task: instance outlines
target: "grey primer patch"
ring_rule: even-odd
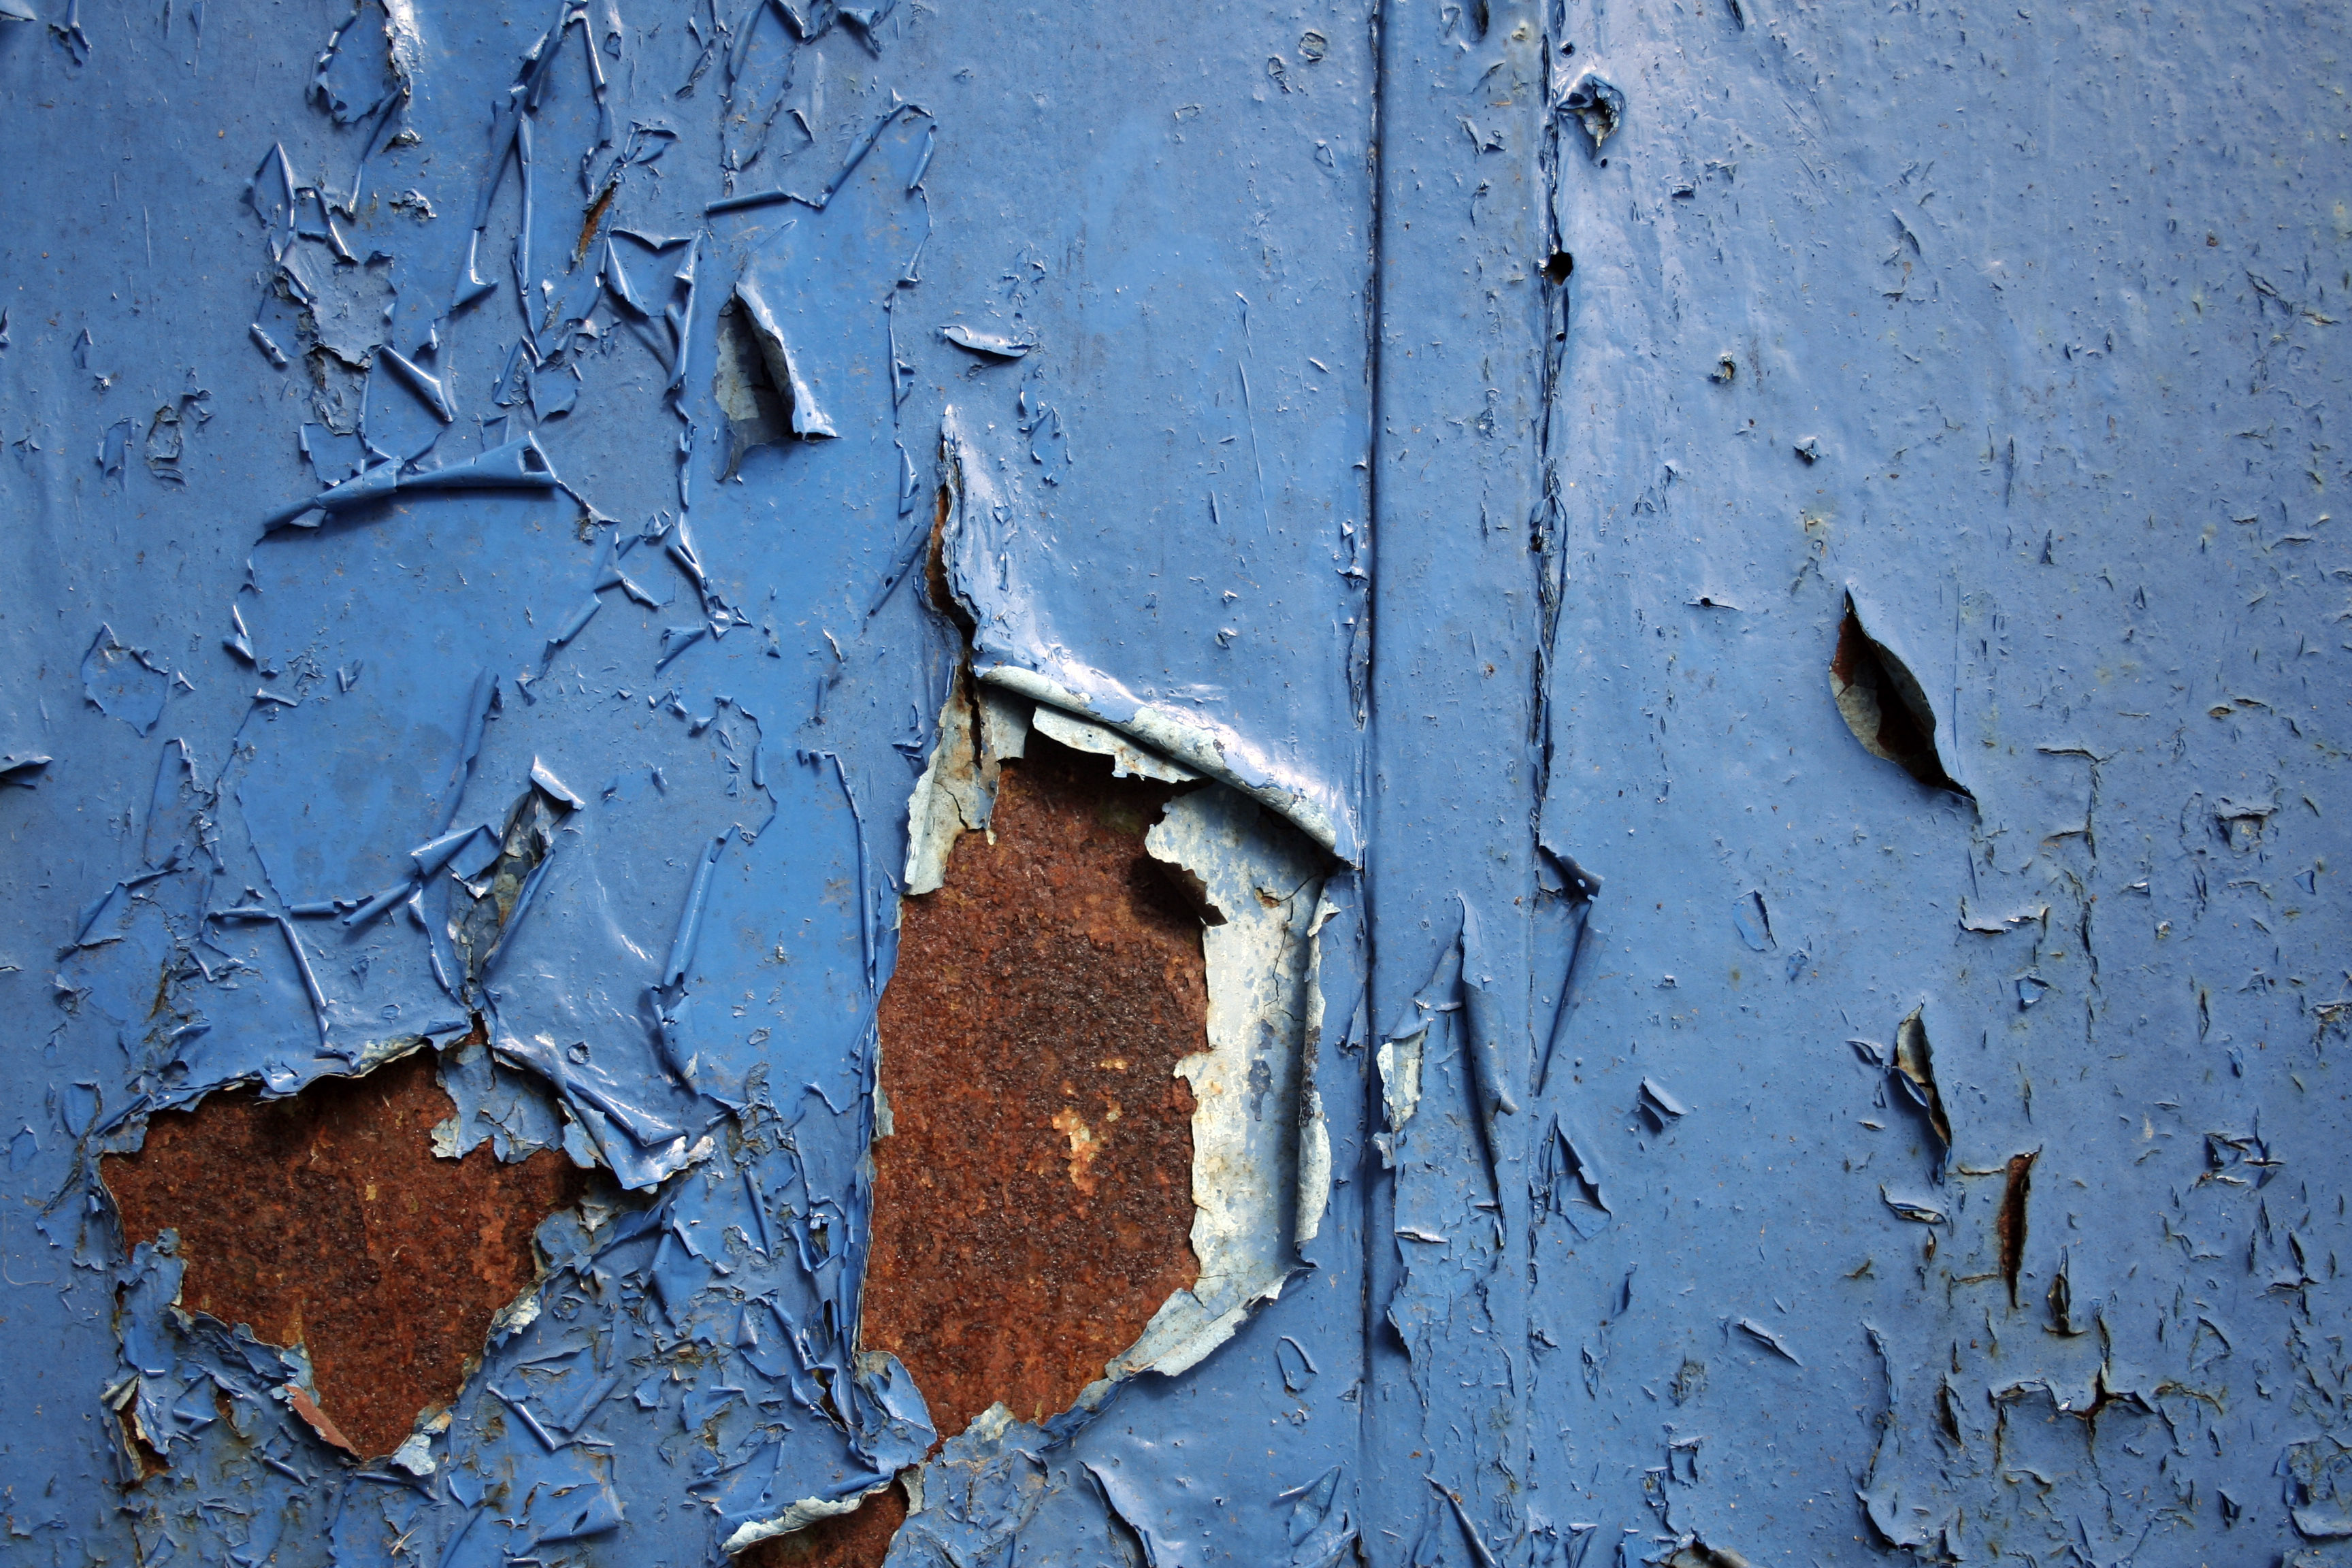
[[[1232,1336],[1253,1306],[1276,1297],[1297,1267],[1299,1180],[1297,1122],[1312,931],[1327,861],[1316,847],[1237,791],[1220,786],[1179,795],[1146,836],[1150,855],[1197,878],[1223,921],[1202,930],[1209,979],[1208,1052],[1184,1059],[1177,1070],[1190,1081],[1195,1100],[1192,1247],[1202,1271],[1192,1290],[1178,1293],[1156,1314],[1135,1346],[1110,1363],[1113,1378],[1148,1368],[1171,1376],[1189,1369]]]
[[[903,889],[910,896],[933,892],[942,886],[949,858],[962,832],[987,829],[992,809],[999,765],[1007,754],[995,751],[988,742],[1006,743],[1004,729],[982,723],[967,689],[968,677],[959,668],[938,718],[937,738],[918,779],[908,805],[908,845]]]
[[[748,329],[770,397],[780,398],[782,429],[798,439],[831,438],[838,435],[825,413],[818,405],[814,388],[799,365],[775,314],[749,280],[738,284],[731,303],[734,321]],[[764,417],[767,411],[760,409],[755,396],[752,401],[755,414]],[[743,366],[741,351],[734,350],[737,366]]]

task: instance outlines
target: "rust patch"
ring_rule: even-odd
[[[799,1531],[761,1542],[732,1560],[738,1568],[881,1568],[895,1533],[909,1511],[905,1495],[896,1484],[868,1499],[852,1513],[823,1520]]]
[[[306,1347],[320,1397],[312,1426],[365,1456],[387,1455],[404,1439],[420,1412],[455,1397],[493,1316],[537,1277],[531,1234],[544,1215],[582,1197],[590,1176],[546,1150],[520,1163],[499,1164],[485,1144],[459,1162],[433,1156],[429,1131],[454,1110],[436,1079],[434,1053],[422,1051],[358,1079],[325,1079],[290,1099],[265,1102],[251,1089],[214,1096],[193,1112],[165,1112],[152,1121],[142,1152],[104,1157],[100,1173],[121,1212],[126,1246],[175,1227],[186,1267],[180,1302],[278,1344]]]
[[[881,1074],[896,1131],[877,1142],[872,1256],[863,1300],[863,1342],[895,1352],[915,1375],[943,1438],[1000,1399],[1024,1420],[1066,1409],[1172,1292],[1193,1285],[1191,1090],[1171,1070],[1181,1057],[1206,1050],[1206,970],[1197,915],[1145,850],[1141,836],[1180,786],[1112,778],[1108,759],[1076,753],[1032,733],[1026,759],[1004,763],[990,835],[967,832],[956,845],[940,890],[904,901],[898,967],[880,1005]]]
[[[944,552],[946,526],[952,511],[952,493],[943,485],[936,491],[934,513],[925,560],[925,588],[934,609],[950,617],[969,640],[976,627],[970,615],[955,598],[947,575]]]
[[[2028,1205],[2032,1170],[2039,1150],[2013,1156],[2007,1162],[2004,1196],[1995,1222],[2000,1272],[2006,1285],[2011,1310],[2018,1306],[2018,1288],[2028,1230]]]
[[[584,259],[593,245],[599,228],[609,213],[619,188],[617,182],[608,183],[584,215],[583,226],[575,251],[574,265]]]

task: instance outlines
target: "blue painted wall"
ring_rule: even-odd
[[[856,1346],[877,989],[887,982],[908,809],[961,643],[910,587],[951,420],[992,477],[991,660],[1051,678],[1118,722],[1151,710],[1227,738],[1237,778],[1319,804],[1338,848],[1311,1068],[1336,1147],[1331,1211],[1285,1291],[1197,1368],[1129,1381],[1060,1422],[957,1436],[893,1562],[1398,1563],[2329,1562],[2352,1534],[2343,1308],[2346,998],[2346,558],[2331,520],[2352,237],[2342,14],[2326,7],[1863,9],[1753,3],[1044,8],[191,4],[0,3],[8,223],[0,248],[5,916],[4,1520],[26,1562],[699,1563],[801,1502],[854,1499],[933,1439],[912,1381]],[[494,1043],[446,1067],[465,1128],[610,1165],[633,1205],[541,1231],[556,1269],[409,1465],[352,1469],[277,1397],[299,1362],[170,1310],[178,1261],[123,1251],[93,1173],[152,1112],[247,1080],[278,1094],[462,1034],[479,1010]],[[1868,752],[1841,718],[1829,671],[1848,607],[1925,695],[1946,790]],[[722,386],[765,342],[794,396],[781,426]],[[503,852],[525,899],[502,932],[456,921]],[[131,1493],[110,1407],[132,1407],[173,1468]],[[2022,1230],[1995,1223],[2029,1153]]]

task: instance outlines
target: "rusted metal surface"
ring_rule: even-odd
[[[589,1175],[545,1150],[519,1163],[499,1164],[486,1143],[462,1161],[436,1158],[429,1131],[453,1111],[425,1050],[357,1079],[325,1079],[290,1099],[263,1102],[253,1090],[215,1096],[192,1112],[157,1115],[140,1153],[105,1158],[101,1173],[118,1205],[128,1247],[176,1228],[185,1262],[181,1305],[250,1329],[268,1342],[303,1345],[311,1360],[321,1414],[363,1455],[387,1455],[404,1439],[419,1412],[454,1397],[495,1313],[534,1279],[533,1229],[547,1214],[583,1196]]]
[[[2039,1150],[2011,1156],[2006,1163],[2006,1179],[2002,1203],[1995,1220],[2000,1269],[2012,1311],[2018,1307],[2020,1279],[2028,1236],[2028,1211],[2032,1172]]]
[[[898,963],[881,1005],[882,1077],[896,1130],[877,1143],[872,1261],[863,1306],[864,1342],[896,1352],[915,1373],[943,1437],[998,1400],[1029,1421],[1066,1408],[1173,1291],[1193,1284],[1191,1091],[1171,1070],[1182,1056],[1206,1049],[1206,982],[1198,918],[1141,838],[1174,787],[1112,777],[1109,763],[1032,736],[1027,759],[1004,765],[990,835],[970,832],[957,844],[942,889],[905,902]]]
[[[852,1513],[824,1520],[790,1534],[762,1541],[734,1558],[737,1568],[880,1568],[887,1553],[891,1538],[908,1512],[906,1496],[895,1484],[871,1497]]]

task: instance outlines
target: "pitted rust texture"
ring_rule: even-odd
[[[156,1115],[140,1153],[105,1157],[100,1171],[121,1215],[126,1247],[176,1228],[186,1266],[180,1304],[233,1324],[245,1323],[264,1342],[307,1348],[323,1410],[362,1454],[387,1455],[405,1438],[421,1410],[453,1399],[497,1310],[512,1301],[536,1277],[532,1231],[548,1214],[582,1197],[589,1176],[551,1151],[501,1165],[485,1144],[460,1161],[435,1157],[429,1131],[454,1110],[436,1079],[434,1053],[424,1050],[357,1079],[325,1079],[293,1098],[265,1102],[252,1090],[216,1095],[193,1111]]]
[[[798,1531],[761,1542],[732,1560],[736,1568],[880,1568],[887,1554],[891,1539],[908,1513],[908,1502],[900,1488],[894,1484],[866,1500],[854,1512],[823,1520]]]
[[[864,1343],[896,1352],[915,1375],[943,1437],[1000,1399],[1024,1420],[1065,1409],[1139,1332],[1169,1294],[1193,1284],[1191,1089],[1171,1071],[1181,1057],[1205,1050],[1206,975],[1198,917],[1143,847],[1142,836],[1175,789],[1111,775],[1108,759],[1072,752],[1033,734],[1026,760],[1004,764],[990,836],[963,834],[939,892],[905,900],[898,961],[880,1007],[881,1075],[896,1132],[877,1142],[872,1258],[863,1303]]]

